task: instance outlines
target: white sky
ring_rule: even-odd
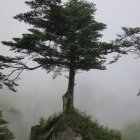
[[[140,59],[134,59],[135,56],[128,55],[122,58],[115,64],[109,65],[107,71],[101,71],[93,70],[89,72],[80,73],[76,76],[75,99],[75,106],[83,111],[85,111],[96,119],[103,124],[107,126],[119,128],[127,121],[140,117],[140,97],[137,97],[136,95],[140,87]],[[22,79],[19,84],[21,85],[18,89],[18,93],[13,93],[5,89],[0,91],[0,105],[6,108],[14,107],[20,110],[24,115],[24,119],[29,118],[25,121],[31,125],[33,125],[38,121],[40,116],[48,116],[55,112],[62,111],[62,101],[61,96],[65,93],[67,86],[67,81],[64,77],[60,77],[54,80],[51,79],[51,75],[47,75],[45,71],[41,70],[37,70],[36,72],[26,72],[22,75]],[[108,25],[107,30],[103,32],[104,34],[103,41],[109,41],[115,39],[116,35],[122,32],[120,28],[124,26],[129,27],[135,27],[140,25],[140,0],[94,0],[97,9],[96,16],[97,21],[103,22]],[[28,26],[23,23],[18,22],[11,18],[21,12],[29,10],[24,4],[23,5],[24,0],[0,0],[0,41],[9,40],[14,37],[17,37],[26,32]],[[8,50],[4,46],[0,45],[0,54],[8,54]]]

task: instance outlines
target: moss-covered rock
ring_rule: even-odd
[[[75,111],[71,112],[66,112],[61,114],[55,115],[47,120],[46,121],[42,119],[40,122],[40,126],[37,128],[41,127],[40,128],[34,135],[38,134],[38,136],[35,136],[37,139],[34,138],[34,140],[68,140],[70,138],[71,138],[70,140],[121,140],[121,135],[119,131],[110,129],[106,127],[99,125],[97,121],[93,121],[90,116],[85,115],[84,113],[79,113],[78,111]],[[33,139],[31,137],[31,140],[33,140]],[[31,136],[34,137],[32,134]],[[67,139],[66,138],[67,136]]]

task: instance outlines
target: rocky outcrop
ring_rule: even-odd
[[[49,119],[42,125],[41,124],[37,126],[32,127],[31,132],[31,136],[30,140],[94,140],[121,140],[121,136],[119,131],[113,130],[98,124],[98,122],[96,121],[91,120],[89,116],[85,115],[85,114],[74,111],[72,112],[66,112],[59,115],[55,115]]]

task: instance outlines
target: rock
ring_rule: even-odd
[[[59,134],[58,135],[57,137],[53,136],[52,140],[82,140],[82,136],[81,135],[74,132],[72,130],[70,127],[67,127],[65,131],[64,131]]]

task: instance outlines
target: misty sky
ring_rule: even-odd
[[[108,69],[104,71],[94,70],[87,72],[79,73],[76,75],[75,98],[75,106],[81,110],[86,112],[91,115],[100,122],[106,126],[118,128],[122,127],[127,121],[135,119],[140,117],[140,97],[136,96],[140,87],[140,58],[138,58],[134,55],[129,55],[121,58],[117,63],[107,66]],[[19,82],[20,86],[17,93],[14,93],[10,91],[5,89],[0,91],[0,106],[8,111],[12,108],[20,111],[22,118],[17,118],[25,121],[24,124],[35,125],[38,121],[41,116],[47,117],[53,113],[57,112],[62,111],[62,95],[66,92],[67,86],[67,80],[64,76],[56,78],[56,79],[52,81],[51,74],[47,75],[47,73],[43,70],[37,70],[33,72],[24,72],[21,77],[22,78]],[[95,0],[93,1],[96,5],[97,10],[95,16],[97,21],[101,22],[106,23],[108,28],[103,32],[104,35],[102,39],[104,41],[109,41],[115,39],[116,35],[122,33],[121,27],[136,27],[140,25],[140,0]],[[26,33],[28,25],[24,24],[12,19],[12,17],[21,12],[24,12],[30,9],[23,4],[24,0],[0,0],[0,41],[6,40],[7,41],[14,37],[19,37],[22,33]],[[8,49],[0,43],[0,54],[9,54]],[[10,116],[9,118],[10,122],[12,123]]]

